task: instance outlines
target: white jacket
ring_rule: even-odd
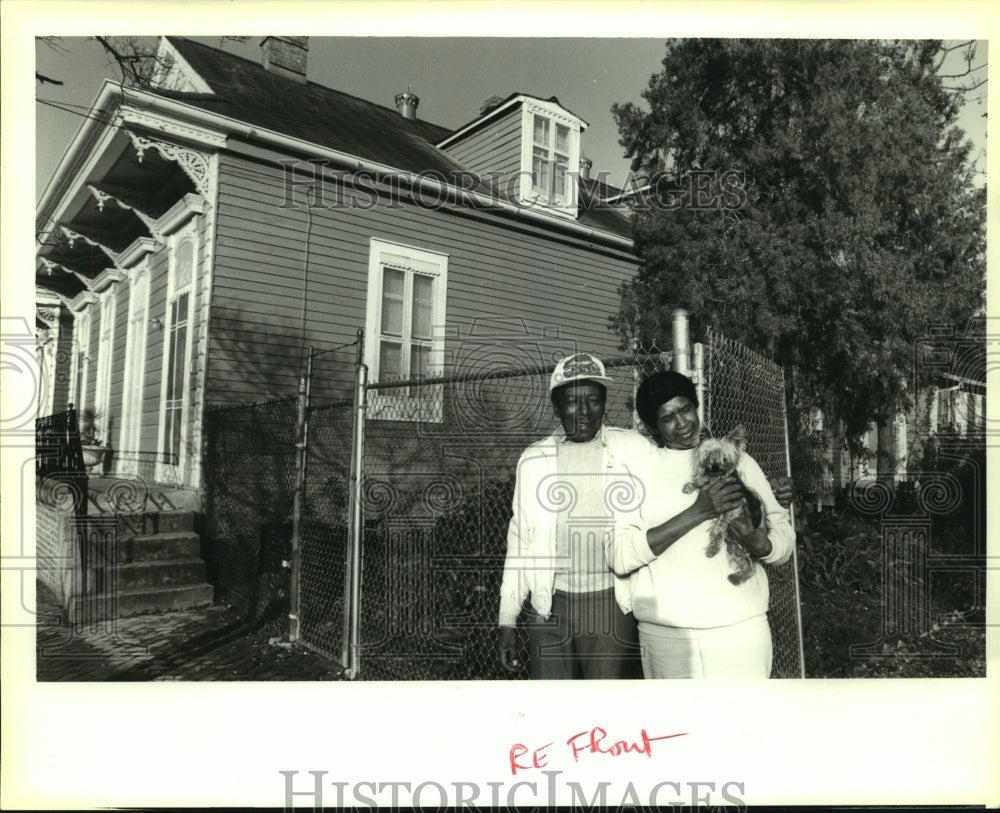
[[[557,570],[568,568],[569,558],[556,556],[556,525],[560,500],[566,496],[562,489],[572,478],[557,473],[557,444],[565,442],[565,435],[561,430],[527,447],[518,460],[512,517],[507,534],[507,551],[500,594],[499,626],[514,627],[525,600],[529,598],[532,606],[541,617],[548,618],[551,610],[554,577]],[[627,522],[626,517],[636,513],[645,495],[642,485],[631,473],[656,447],[643,436],[631,430],[603,427],[600,436],[603,447],[602,470],[608,481],[604,494],[615,524]],[[616,575],[614,585],[616,599],[624,612],[628,612],[629,604],[628,577]]]

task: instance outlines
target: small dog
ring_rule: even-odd
[[[747,510],[755,528],[759,525],[762,517],[762,508],[759,498],[741,483],[743,501],[741,506],[717,517],[710,530],[710,541],[706,549],[706,556],[713,557],[721,550],[723,539],[726,546],[728,560],[734,571],[727,577],[733,585],[742,584],[754,574],[754,563],[749,553],[734,532],[730,531],[729,524]],[[727,476],[735,471],[746,444],[744,427],[738,425],[725,439],[706,438],[699,445],[694,455],[692,479],[683,489],[685,493],[690,493],[707,485],[713,481]]]

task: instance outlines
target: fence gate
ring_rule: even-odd
[[[318,352],[310,348],[300,388],[297,437],[299,478],[296,489],[298,497],[293,507],[290,637],[341,664],[353,678],[355,668],[351,626],[357,617],[356,602],[352,602],[352,543],[357,531],[352,526],[352,483],[357,481],[352,468],[360,411],[355,400],[364,387],[356,378],[362,370],[362,335],[354,342]],[[342,397],[353,390],[355,399]]]

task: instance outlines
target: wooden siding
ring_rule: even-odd
[[[460,358],[464,344],[478,347],[485,341],[524,343],[529,359],[537,364],[543,338],[545,362],[558,351],[589,350],[606,356],[617,352],[617,338],[608,327],[608,317],[619,309],[619,285],[634,274],[636,260],[621,250],[589,246],[568,236],[547,233],[538,224],[501,221],[490,214],[469,215],[449,207],[434,210],[403,202],[393,208],[281,209],[284,192],[279,169],[227,156],[220,163],[217,233],[210,328],[211,359],[207,397],[210,403],[233,403],[293,395],[306,345],[324,350],[353,341],[357,330],[364,327],[371,237],[448,255],[447,326],[446,357]],[[316,397],[343,397],[345,384],[350,381],[354,349],[347,348],[317,359]]]
[[[488,173],[500,173],[502,183],[521,170],[521,144],[522,110],[521,105],[517,105],[503,117],[449,145],[444,150],[469,169],[485,178]]]

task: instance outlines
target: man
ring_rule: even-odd
[[[653,447],[634,431],[605,427],[606,385],[611,382],[601,361],[588,353],[579,353],[561,360],[550,377],[550,397],[562,429],[527,448],[519,460],[501,592],[499,619],[499,653],[502,665],[511,672],[518,669],[516,622],[525,600],[530,600],[527,623],[530,674],[533,679],[613,679],[640,676],[634,618],[621,608],[628,604],[626,579],[613,575],[604,558],[604,540],[614,527],[613,510],[635,510],[642,497],[641,486],[631,475],[629,465]]]

